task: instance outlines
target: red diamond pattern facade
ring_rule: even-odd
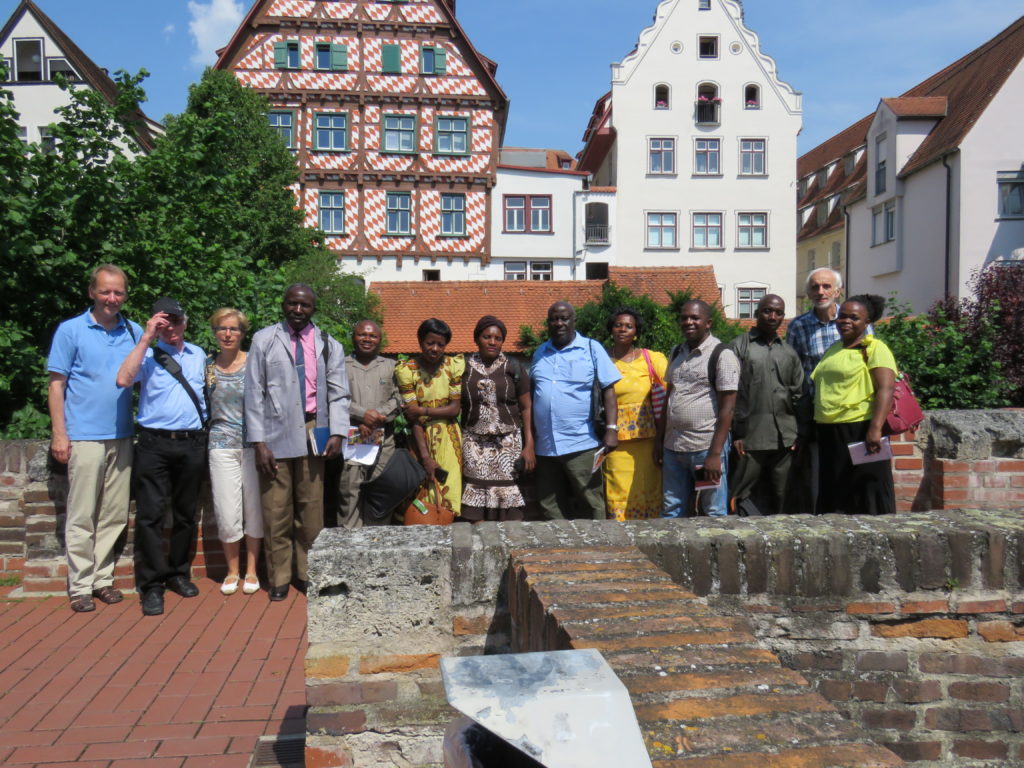
[[[285,130],[301,172],[295,192],[308,227],[319,226],[321,193],[343,194],[344,232],[328,234],[327,245],[349,267],[386,258],[431,262],[457,258],[489,263],[491,201],[508,101],[494,79],[494,65],[479,55],[463,33],[447,0],[423,0],[339,2],[332,0],[260,0],[254,4],[219,59],[217,68],[232,71],[241,83],[267,95],[273,111],[289,123]],[[317,147],[316,118],[325,115],[344,115],[344,150]],[[439,152],[437,127],[446,118],[464,119],[466,151],[456,154]],[[464,225],[453,235],[442,236],[442,195],[455,195],[463,204]],[[389,230],[388,193],[401,193],[408,196],[408,226],[391,223],[401,234]],[[403,121],[401,142],[411,141],[412,148],[394,152],[395,135],[386,148],[384,120],[397,117],[412,118],[413,134],[406,132],[409,121]],[[424,49],[433,54],[436,73],[423,72]]]

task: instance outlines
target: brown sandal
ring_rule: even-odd
[[[81,613],[95,611],[95,605],[91,596],[87,595],[79,595],[71,598],[70,605],[72,611]]]
[[[115,604],[121,602],[123,599],[123,595],[121,591],[111,586],[105,586],[93,592],[93,595],[102,602],[106,604]]]

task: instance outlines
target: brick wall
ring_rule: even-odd
[[[894,766],[902,764],[897,756],[867,740],[865,730],[846,720],[798,672],[782,667],[776,654],[759,647],[748,618],[721,616],[708,603],[675,584],[634,546],[601,548],[529,550],[512,554],[509,576],[509,594],[515,651],[534,651],[594,648],[600,651],[629,691],[643,738],[655,768],[700,768],[771,765]]]
[[[20,578],[22,591],[26,594],[65,593],[67,572],[64,550],[64,532],[67,489],[66,474],[51,473],[46,462],[48,443],[44,441],[0,441],[0,576]],[[220,578],[226,571],[207,489],[203,493],[199,513],[199,530],[192,572],[195,579],[209,574]],[[134,526],[134,501],[130,507],[128,527],[115,569],[114,587],[128,591],[134,590],[132,555],[132,538]]]
[[[318,539],[310,564],[307,761],[318,766],[441,766],[441,735],[455,713],[446,707],[435,660],[441,656],[509,652],[523,645],[520,626],[511,622],[508,570],[513,551],[635,546],[679,587],[705,600],[718,630],[733,633],[738,620],[749,626],[760,650],[775,654],[850,719],[855,728],[915,766],[988,766],[1022,760],[1024,696],[1020,680],[1024,667],[1024,519],[1017,510],[914,512],[882,518],[829,516],[621,523],[575,521],[327,531]],[[973,755],[1005,751],[1009,757],[986,762]],[[565,610],[573,610],[574,590],[559,597]],[[1000,697],[999,703],[970,697]]]

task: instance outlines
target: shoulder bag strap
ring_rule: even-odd
[[[641,352],[646,362],[651,382],[663,383],[655,371],[648,351],[646,348],[641,348]]]
[[[722,352],[728,345],[720,342],[711,353],[708,366],[708,377],[710,388],[713,392],[717,390],[717,365]]]
[[[197,395],[183,374],[181,366],[163,348],[157,347],[154,350],[154,359],[160,365],[183,387],[193,403],[199,416],[200,422],[203,429],[206,429],[206,421]]]

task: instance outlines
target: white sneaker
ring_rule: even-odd
[[[235,576],[227,579],[221,584],[220,590],[223,595],[232,595],[238,590],[239,578]]]
[[[258,578],[254,575],[248,575],[244,580],[242,589],[243,593],[248,595],[253,594],[259,591],[261,587]],[[251,582],[249,578],[253,579]]]

